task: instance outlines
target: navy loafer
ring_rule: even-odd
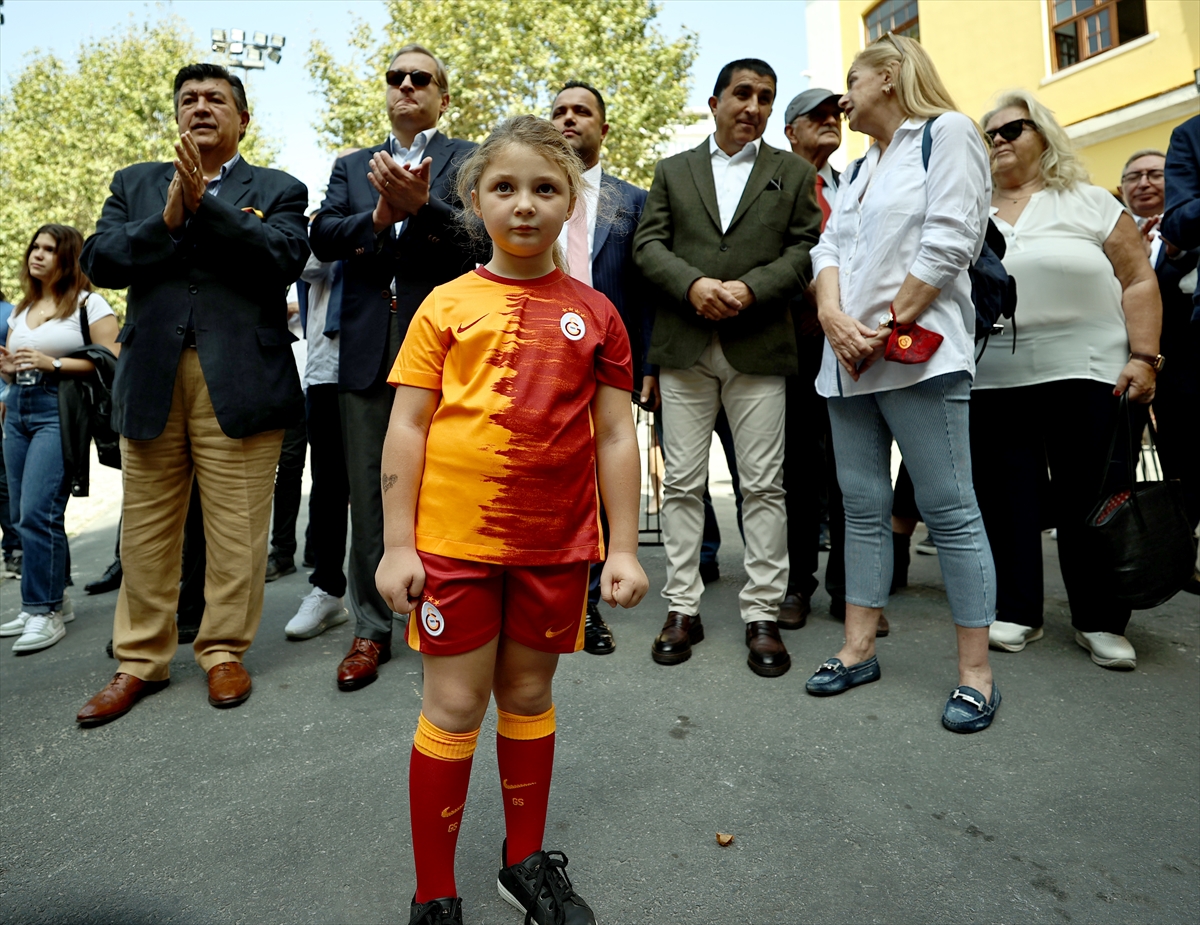
[[[993,682],[991,701],[985,703],[983,695],[975,689],[965,685],[956,687],[947,703],[942,718],[942,724],[949,730],[961,733],[970,733],[980,731],[989,727],[1001,701],[1001,696],[997,686]]]
[[[876,681],[880,678],[881,673],[876,655],[867,660],[852,666],[845,666],[838,658],[832,658],[823,663],[818,670],[806,683],[806,690],[811,694],[821,696],[837,694],[856,686]]]

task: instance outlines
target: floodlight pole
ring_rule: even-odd
[[[215,29],[211,29],[211,50],[219,56],[221,62],[226,68],[242,68],[246,84],[250,70],[261,70],[265,68],[267,60],[280,64],[282,50],[286,42],[286,36],[261,32],[248,33],[244,30],[236,29]]]

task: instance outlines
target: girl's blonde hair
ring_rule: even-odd
[[[463,224],[475,243],[481,245],[488,241],[485,226],[470,206],[471,192],[477,189],[480,178],[498,152],[510,146],[519,145],[530,149],[562,169],[567,178],[569,201],[573,205],[578,197],[582,195],[584,181],[582,164],[577,154],[551,122],[531,115],[514,116],[501,123],[461,166],[457,179],[457,194],[464,206],[461,213]],[[554,265],[565,272],[569,271],[567,261],[560,245],[556,242],[553,248]]]
[[[851,67],[864,65],[879,70],[889,70],[897,98],[905,115],[911,118],[933,119],[944,113],[959,111],[944,85],[929,55],[918,41],[902,36],[896,36],[889,32],[879,38],[857,54]]]
[[[998,94],[993,107],[982,117],[981,124],[985,126],[1000,111],[1007,108],[1017,108],[1025,111],[1029,119],[1035,123],[1045,145],[1040,162],[1041,178],[1047,188],[1058,190],[1072,190],[1076,185],[1090,183],[1089,173],[1076,155],[1072,144],[1064,129],[1059,125],[1052,112],[1027,91],[1019,89],[1012,89]]]

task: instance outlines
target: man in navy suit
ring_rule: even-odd
[[[454,191],[457,168],[475,147],[473,143],[449,138],[437,131],[437,123],[450,104],[448,80],[443,64],[424,47],[409,44],[398,51],[387,70],[386,104],[392,131],[385,142],[336,160],[325,199],[309,230],[313,252],[322,262],[345,261],[340,322],[339,401],[350,494],[351,542],[348,580],[349,608],[356,625],[354,642],[336,672],[339,690],[356,690],[376,680],[379,665],[391,658],[392,614],[375,587],[375,573],[383,552],[383,525],[380,477],[381,454],[394,392],[385,381],[415,310],[434,287],[474,268],[473,254],[457,227],[459,206]]]
[[[615,306],[625,324],[635,358],[634,400],[651,411],[659,407],[657,368],[645,363],[645,352],[653,322],[653,313],[646,298],[645,284],[633,261],[632,242],[647,195],[646,191],[604,172],[599,155],[609,129],[603,97],[597,89],[580,81],[568,81],[552,103],[551,119],[583,162],[585,186],[582,211],[577,207],[558,239],[569,259],[571,275],[604,294]],[[608,654],[616,649],[612,634],[599,612],[599,576],[602,563],[593,564],[585,629],[585,650],[593,654]]]

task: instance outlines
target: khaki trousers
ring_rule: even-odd
[[[114,620],[114,654],[120,661],[119,671],[150,681],[166,679],[177,645],[175,618],[178,604],[183,534],[193,476],[198,483],[207,549],[204,614],[194,648],[196,661],[206,672],[220,663],[240,660],[253,641],[261,618],[273,484],[284,432],[277,429],[237,440],[224,435],[217,420],[195,349],[184,349],[177,371],[170,413],[162,435],[148,441],[121,439],[124,498],[121,548],[124,573]]]
[[[714,424],[720,407],[724,407],[732,432],[743,503],[746,583],[738,596],[742,621],[776,620],[786,590],[789,570],[782,466],[784,455],[785,377],[743,374],[730,365],[715,333],[695,365],[686,370],[662,368],[660,375],[665,457],[662,515],[663,539],[667,560],[667,579],[662,593],[671,610],[690,615],[698,615],[703,584],[698,570],[704,520],[703,494],[707,482],[709,451]]]

